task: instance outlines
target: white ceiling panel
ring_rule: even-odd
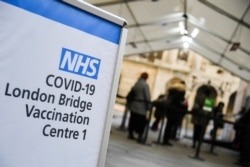
[[[180,37],[178,38],[173,38],[172,37],[171,42],[167,42],[166,40],[159,40],[150,42],[150,47],[151,45],[152,50],[157,51],[166,50],[179,48],[175,46],[180,46],[182,45],[182,41]]]
[[[204,27],[212,32],[213,32],[227,39],[230,39],[232,34],[234,31],[238,23],[229,18],[217,12],[214,12],[213,9],[202,4],[199,1],[195,0],[190,0],[194,3],[189,3],[190,7],[190,12],[187,14],[191,15],[197,19],[202,19],[204,23],[203,24]],[[229,26],[227,27],[223,26],[225,25]],[[219,20],[223,20],[223,22],[222,22]],[[196,7],[199,6],[199,8]]]
[[[248,51],[248,55],[249,53],[250,45],[249,41],[250,43],[250,33],[249,28],[243,27],[245,26],[240,26],[238,30],[233,39],[233,42],[240,42],[240,46],[244,49]]]
[[[165,18],[164,17],[174,13],[178,13],[182,11],[183,11],[183,7],[179,5],[181,4],[181,1],[175,0],[168,0],[167,4],[164,0],[153,2],[149,0],[138,0],[136,1],[131,1],[129,4],[130,7],[138,23],[145,23],[161,19]]]
[[[206,47],[218,53],[219,54],[223,54],[223,50],[228,44],[227,42],[210,34],[206,32],[201,30],[199,34],[198,34],[196,38],[195,38],[192,40],[197,41],[197,43],[199,43],[204,47]]]
[[[167,25],[156,24],[144,26],[141,27],[141,29],[147,40],[153,40],[158,39],[160,40],[165,38],[166,39],[174,34],[179,34],[178,22],[173,22],[175,23],[165,24]]]
[[[141,31],[138,27],[133,27],[129,29],[127,39],[127,43],[134,42],[139,42],[144,41],[144,37]]]
[[[207,0],[209,3],[214,5],[214,6],[224,10],[228,13],[238,18],[241,18],[245,11],[249,5],[250,1],[248,0],[225,0],[227,1],[223,0]]]
[[[240,68],[238,68],[240,67],[236,65],[238,64],[232,63],[231,61],[227,61],[229,60],[223,58],[221,62],[220,61],[220,65],[229,71],[231,71],[233,74],[238,76],[242,78],[250,78],[250,73],[244,69]]]
[[[246,54],[240,50],[235,50],[237,51],[228,51],[226,55],[225,53],[225,57],[237,64],[238,64],[238,67],[243,68],[247,68],[245,69],[250,70],[250,56]]]
[[[202,46],[198,43],[193,42],[190,47],[190,49],[191,49],[198,53],[209,60],[216,63],[217,64],[220,60],[221,59],[220,55],[219,55],[213,51]]]
[[[248,24],[250,24],[250,10],[248,10],[245,17],[244,16],[243,21],[247,23]]]
[[[151,50],[149,43],[148,43],[142,42],[144,43],[138,43],[137,42],[136,47],[131,46],[133,45],[127,44],[125,50],[125,55],[139,54],[142,53],[142,54],[145,53],[152,51]]]
[[[215,63],[224,67],[245,80],[250,82],[250,29],[250,0],[86,0],[87,2],[121,17],[127,20],[128,24],[128,34],[125,52],[125,56],[135,54],[148,55],[144,53],[156,51],[171,49],[181,48],[183,36],[187,37],[192,39],[190,43],[190,49],[202,55]],[[183,22],[184,27],[189,33],[180,35],[179,21]],[[198,35],[194,38],[190,35],[195,28],[199,29]],[[239,43],[239,46],[234,51],[230,51],[231,46],[235,43]]]
[[[126,4],[124,3],[120,3],[122,4],[118,4],[112,5],[104,6],[102,9],[110,12],[120,17],[125,18],[126,18],[127,23],[130,24],[135,24],[135,21],[132,16],[128,9]]]

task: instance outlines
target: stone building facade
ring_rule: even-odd
[[[137,55],[125,57],[124,58],[121,70],[119,85],[118,90],[118,94],[125,96],[129,90],[133,85],[136,81],[140,75],[140,73],[145,71],[149,73],[148,81],[150,88],[152,96],[152,100],[157,98],[159,94],[165,93],[168,86],[169,81],[174,78],[178,78],[182,80],[186,83],[186,97],[188,100],[190,109],[192,107],[196,93],[199,87],[203,85],[208,85],[212,87],[216,90],[216,102],[222,101],[228,106],[229,101],[230,97],[239,89],[240,78],[233,75],[224,69],[213,64],[198,54],[194,52],[190,51],[184,51],[176,49],[168,51],[152,53],[145,55]],[[224,112],[227,113],[226,109]]]
[[[148,81],[152,97],[152,100],[156,99],[160,94],[165,94],[169,86],[170,80],[177,78],[183,80],[186,84],[186,98],[188,101],[189,107],[189,111],[192,107],[198,91],[201,87],[205,86],[209,86],[214,90],[215,104],[219,102],[225,102],[224,113],[225,114],[229,115],[228,119],[232,121],[232,117],[230,117],[233,113],[235,99],[235,95],[240,86],[241,79],[235,76],[226,70],[216,65],[204,58],[199,54],[192,51],[187,51],[179,49],[173,49],[173,50],[129,56],[125,56],[123,62],[121,69],[119,84],[118,89],[118,94],[125,97],[142,72],[148,72],[149,76]],[[125,103],[125,99],[116,98],[118,103]]]

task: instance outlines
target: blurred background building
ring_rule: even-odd
[[[127,20],[128,24],[128,34],[122,66],[117,94],[121,96],[125,97],[138,78],[141,72],[145,71],[149,73],[148,81],[153,101],[161,94],[165,93],[174,80],[181,80],[185,82],[186,86],[186,98],[188,102],[189,111],[192,108],[195,101],[204,89],[210,89],[216,105],[220,102],[224,102],[225,106],[223,110],[224,118],[229,121],[234,122],[237,115],[243,106],[250,108],[250,10],[250,0],[85,0],[93,5],[110,12]],[[219,139],[227,141],[232,141],[234,134],[233,125],[227,124],[220,133]],[[189,116],[187,114],[184,125],[186,130],[192,129]],[[116,102],[124,105],[127,101],[123,98],[117,98]]]

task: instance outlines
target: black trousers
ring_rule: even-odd
[[[132,111],[131,111],[129,123],[129,134],[132,135],[133,135],[134,132],[138,133],[139,137],[142,137],[146,124],[146,117],[145,115],[141,115],[136,113]]]
[[[200,137],[202,139],[203,139],[205,132],[205,128],[203,131],[203,129],[205,125],[202,125],[194,124],[193,139],[193,146],[196,146],[196,143],[199,142]]]
[[[178,125],[178,120],[174,119],[167,119],[167,123],[165,129],[163,140],[163,144],[168,143],[170,138],[171,138],[173,131],[174,127]]]
[[[155,121],[154,121],[152,126],[151,129],[154,130],[158,130],[158,126],[162,118],[160,117],[156,117]]]

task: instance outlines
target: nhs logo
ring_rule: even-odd
[[[62,49],[59,67],[60,70],[72,73],[86,77],[97,79],[99,71],[101,60],[91,56],[86,55],[82,53],[77,52],[69,49],[63,48]]]

